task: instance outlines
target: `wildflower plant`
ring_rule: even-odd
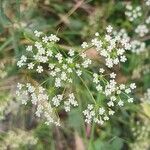
[[[85,123],[91,123],[93,122],[103,126],[104,122],[109,120],[111,116],[115,114],[116,107],[122,108],[126,103],[132,103],[133,99],[131,96],[132,90],[136,88],[135,82],[129,85],[121,84],[117,83],[115,78],[118,77],[114,71],[111,71],[114,66],[126,61],[128,61],[124,53],[131,48],[131,44],[127,38],[113,31],[113,26],[107,26],[105,34],[101,35],[97,32],[94,37],[90,42],[83,42],[80,47],[78,51],[73,49],[67,49],[62,48],[60,43],[61,39],[54,34],[46,35],[42,32],[34,31],[34,37],[31,41],[31,45],[26,46],[26,50],[20,58],[17,64],[21,71],[26,74],[26,79],[22,80],[22,82],[17,84],[17,89],[16,93],[19,99],[22,100],[22,104],[31,103],[36,106],[36,111],[35,113],[37,117],[42,117],[45,121],[46,124],[54,123],[56,125],[61,125],[61,121],[59,117],[59,112],[62,108],[67,112],[71,111],[73,108],[77,107],[81,104],[76,96],[77,94],[76,84],[77,81],[89,92],[90,98],[85,104],[82,111],[85,118]],[[99,59],[103,58],[105,62],[105,66],[100,66],[96,64],[96,60],[92,59],[88,56],[88,49],[94,49]],[[103,101],[95,99],[99,93],[104,99]],[[89,75],[91,81],[87,82],[87,77],[84,76],[85,73]],[[94,95],[90,85],[95,88],[97,92]]]
[[[139,54],[144,51],[145,51],[147,45],[146,45],[145,41],[147,41],[147,38],[150,32],[149,30],[150,24],[149,7],[149,1],[147,0],[145,1],[144,1],[142,6],[138,5],[135,6],[130,3],[126,5],[126,9],[125,14],[132,27],[131,31],[132,30],[133,32],[131,37],[130,35],[131,44],[131,48],[132,52]]]

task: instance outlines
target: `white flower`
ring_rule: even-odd
[[[67,63],[72,64],[73,63],[73,59],[72,58],[68,58],[66,59]]]
[[[34,65],[33,63],[29,63],[28,65],[28,69],[33,69]]]
[[[144,42],[139,41],[135,40],[134,40],[132,41],[131,42],[131,48],[132,52],[139,54],[140,53],[144,51],[146,46]]]
[[[123,106],[124,104],[124,103],[121,99],[118,103],[119,106]]]
[[[21,90],[23,86],[23,84],[19,83],[18,82],[17,87],[20,91]]]
[[[120,87],[120,90],[124,90],[125,88],[125,86],[126,85],[122,84],[118,87]]]
[[[27,51],[31,52],[33,48],[32,45],[28,45],[30,46],[27,46],[26,51]]]
[[[112,38],[111,37],[110,35],[106,34],[105,36],[105,40],[108,42],[110,42]]]
[[[94,109],[93,108],[93,105],[92,104],[88,104],[87,108],[90,110]]]
[[[131,89],[129,88],[124,91],[128,94],[131,93]]]
[[[36,41],[34,45],[34,46],[38,49],[42,48],[42,44],[40,42]]]
[[[125,62],[127,60],[126,55],[125,57],[124,55],[120,57],[120,61],[123,62]]]
[[[51,42],[54,41],[54,42],[58,42],[60,40],[56,35],[52,34],[48,37]]]
[[[21,57],[21,61],[24,62],[26,62],[27,58],[26,56],[22,55]]]
[[[110,75],[110,78],[115,78],[116,76],[116,75],[113,71]]]
[[[57,107],[59,106],[61,101],[62,101],[63,97],[62,95],[56,95],[56,96],[52,98],[53,105]]]
[[[97,32],[96,31],[95,36],[99,36],[99,33]]]
[[[47,56],[52,57],[53,53],[51,50],[48,50],[46,53]]]
[[[83,42],[81,45],[81,47],[85,49],[85,48],[89,47],[88,46],[87,42]]]
[[[54,69],[55,65],[53,64],[49,64],[49,68],[52,69]]]
[[[81,76],[82,72],[81,70],[77,70],[76,72],[78,76]]]
[[[70,49],[68,53],[71,57],[74,56],[74,52],[75,54],[74,50]]]
[[[81,56],[83,59],[86,58],[86,53],[82,53]]]
[[[109,118],[108,116],[104,116],[104,120],[106,121],[110,119]]]
[[[39,73],[43,72],[43,67],[41,66],[37,66],[36,72],[37,71]]]
[[[135,30],[136,33],[141,37],[145,36],[149,31],[146,25],[142,24],[140,25],[138,25],[138,26]]]
[[[102,68],[100,68],[99,71],[100,73],[104,73],[105,70]]]
[[[36,30],[34,32],[35,36],[40,37],[42,34],[43,33]]]
[[[64,72],[62,72],[61,75],[61,80],[65,80],[63,81],[67,80],[67,74]]]
[[[138,6],[134,8],[130,5],[127,5],[126,8],[127,9],[125,13],[126,16],[128,17],[129,21],[133,22],[134,20],[142,16],[141,8],[142,7]]]
[[[61,79],[60,78],[56,78],[55,81],[55,87],[61,87]]]
[[[135,89],[136,87],[135,83],[131,83],[130,86],[131,89]]]
[[[97,91],[102,91],[102,87],[99,83],[96,87]]]
[[[150,16],[146,19],[145,23],[146,21],[146,24],[150,24]]]
[[[60,63],[62,62],[62,54],[60,53],[56,53],[58,54],[54,56],[57,58]]]
[[[112,27],[111,25],[110,25],[106,27],[106,31],[109,33],[111,33],[113,28]]]
[[[113,107],[114,106],[114,102],[112,101],[110,101],[106,104],[110,107]]]
[[[42,36],[42,40],[44,43],[48,43],[49,37],[45,36],[43,38]]]
[[[105,110],[103,107],[101,108],[99,108],[99,114],[102,115],[104,114]]]
[[[21,68],[23,65],[24,67],[24,62],[23,64],[22,60],[21,60],[17,62],[17,66]]]
[[[133,98],[129,98],[128,101],[129,103],[133,103]]]
[[[118,99],[114,96],[112,96],[110,97],[111,101],[116,101]]]
[[[115,112],[112,110],[110,110],[109,113],[109,115],[114,115]]]
[[[150,6],[150,0],[146,0],[145,3],[147,6]]]

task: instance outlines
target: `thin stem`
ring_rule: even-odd
[[[86,88],[92,98],[92,99],[96,105],[96,102],[92,94],[86,84],[83,79],[79,76],[80,79]]]
[[[94,139],[94,132],[95,126],[95,122],[93,120],[91,131],[90,138],[88,146],[88,150],[93,150],[92,145],[92,143]]]

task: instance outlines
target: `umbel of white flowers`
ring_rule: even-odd
[[[92,48],[96,50],[100,56],[104,58],[106,67],[111,68],[121,62],[125,62],[127,59],[125,55],[126,50],[130,50],[131,46],[128,36],[124,36],[119,32],[113,31],[113,27],[109,25],[106,29],[106,34],[101,36],[97,32],[91,42],[83,42],[81,45],[81,52],[77,52],[72,49],[66,52],[60,48],[55,47],[58,43],[60,39],[55,35],[52,34],[49,36],[44,35],[44,33],[37,31],[34,32],[37,41],[35,41],[33,45],[28,45],[25,52],[17,63],[17,67],[25,69],[30,72],[31,71],[39,75],[44,74],[48,74],[54,81],[53,86],[56,92],[56,93],[53,97],[49,94],[48,89],[44,88],[42,84],[38,83],[36,80],[36,84],[34,83],[18,83],[16,92],[18,96],[22,103],[26,105],[29,101],[36,106],[36,111],[35,113],[37,117],[42,117],[45,121],[46,124],[54,123],[56,125],[60,125],[60,119],[58,115],[57,108],[63,108],[66,112],[70,111],[74,107],[78,107],[78,102],[76,98],[76,94],[70,87],[70,90],[66,92],[65,86],[67,85],[71,87],[76,84],[73,80],[73,75],[77,75],[78,79],[82,81],[90,93],[93,103],[90,102],[87,106],[87,109],[83,110],[83,114],[85,117],[85,122],[88,123],[94,122],[101,125],[106,121],[108,121],[115,112],[115,107],[123,107],[127,103],[133,103],[133,98],[129,96],[131,94],[131,90],[136,88],[135,83],[131,83],[131,84],[127,86],[123,84],[117,84],[116,80],[115,82],[116,74],[113,72],[108,75],[104,73],[107,71],[103,68],[99,68],[99,72],[93,72],[89,69],[93,61],[86,54],[87,49]],[[95,85],[95,90],[96,90],[105,96],[106,102],[105,106],[98,105],[84,81],[83,71],[89,72],[93,81],[91,84]],[[46,83],[47,79],[41,82]]]

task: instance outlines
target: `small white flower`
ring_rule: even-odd
[[[145,3],[147,6],[150,6],[150,0],[146,0]]]
[[[111,25],[110,25],[106,27],[106,31],[109,33],[111,33],[113,28],[112,27]]]
[[[99,108],[99,114],[102,115],[104,114],[105,110],[103,107],[101,108]]]
[[[87,108],[90,110],[94,109],[93,108],[93,105],[92,104],[88,104]]]
[[[51,42],[54,41],[54,42],[58,42],[60,40],[56,35],[52,34],[48,37]]]
[[[36,72],[37,71],[39,73],[43,72],[43,67],[41,66],[37,66]]]
[[[97,91],[102,91],[102,87],[99,83],[96,87]]]
[[[83,42],[81,45],[81,47],[85,49],[86,48],[88,48],[88,46],[87,42]]]
[[[99,71],[100,73],[104,73],[105,70],[102,68],[100,68]]]
[[[96,31],[95,36],[99,36],[99,33],[97,32]]]
[[[116,75],[113,71],[110,75],[110,78],[115,78],[116,76]]]
[[[24,62],[28,61],[27,60],[27,57],[23,55],[21,57],[21,61]]]
[[[120,87],[120,90],[124,90],[125,88],[125,86],[126,85],[122,84],[118,87]]]
[[[31,52],[33,47],[30,45],[28,47],[27,45],[26,51],[27,51]]]
[[[124,55],[120,57],[120,61],[123,62],[125,62],[127,60],[126,55],[125,57]]]
[[[47,56],[52,57],[53,53],[51,50],[48,50],[46,53]]]
[[[17,66],[21,68],[23,65],[24,67],[24,62],[23,64],[22,60],[21,60],[17,62]]]
[[[131,93],[131,89],[129,88],[124,91],[128,94]]]
[[[42,41],[45,43],[48,43],[49,38],[47,36],[43,36],[45,37],[42,37]]]
[[[78,76],[81,76],[82,72],[81,70],[77,70],[76,72]]]
[[[109,115],[114,115],[115,112],[112,110],[110,110],[109,113]]]
[[[133,98],[129,98],[128,101],[129,103],[133,103]]]
[[[108,116],[104,116],[104,120],[106,121],[110,119],[109,118]]]
[[[68,53],[70,57],[71,55],[71,57],[74,56],[74,52],[75,54],[74,50],[70,49]]]
[[[141,37],[145,36],[149,31],[146,25],[144,24],[140,25],[138,25],[138,26],[135,30],[136,33]]]
[[[20,91],[21,90],[23,86],[23,84],[19,83],[18,82],[17,87]]]
[[[131,83],[130,86],[131,89],[135,89],[136,87],[135,83]]]
[[[40,37],[42,34],[43,33],[36,30],[34,32],[35,36]]]
[[[124,104],[124,103],[121,99],[118,103],[119,106],[123,106]]]
[[[33,63],[29,63],[28,65],[28,69],[33,69],[34,65]]]

